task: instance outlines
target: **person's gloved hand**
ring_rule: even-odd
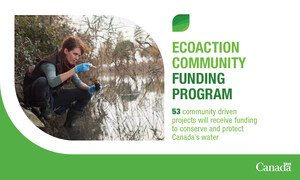
[[[89,67],[93,64],[87,63],[84,63],[80,64],[76,66],[75,67],[75,71],[76,73],[81,72],[85,72],[89,70]]]
[[[88,91],[91,95],[92,94],[96,92],[97,92],[95,88],[95,85],[94,85],[92,86],[88,89]],[[100,91],[102,89],[102,85],[100,83],[99,85],[100,87],[98,91]]]

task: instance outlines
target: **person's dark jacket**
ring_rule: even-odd
[[[51,55],[46,57],[43,59],[34,67],[30,66],[25,75],[23,86],[24,100],[25,105],[29,106],[30,104],[30,94],[33,82],[40,77],[47,77],[41,69],[41,65],[46,62],[51,63],[56,66],[56,75],[58,75],[62,73],[62,66],[61,59],[59,53],[60,52],[56,52]],[[63,83],[54,88],[57,89],[57,94],[59,94],[59,90]]]

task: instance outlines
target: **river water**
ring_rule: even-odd
[[[134,78],[128,77],[108,76],[98,77],[103,87],[101,92],[93,96],[89,108],[90,115],[99,126],[100,130],[97,139],[102,140],[164,140],[164,116],[163,111],[164,85],[163,78],[136,77]]]

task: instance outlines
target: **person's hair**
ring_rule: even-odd
[[[63,40],[62,45],[60,51],[62,51],[63,52],[65,48],[69,51],[70,51],[76,48],[80,48],[81,52],[81,56],[82,55],[87,51],[89,50],[87,46],[79,37],[69,36]]]

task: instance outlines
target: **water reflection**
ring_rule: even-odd
[[[124,102],[128,102],[136,100],[140,93],[139,89],[135,87],[135,88],[131,86],[132,85],[128,82],[124,82],[124,81],[120,83],[117,88],[117,93],[120,97],[123,103]]]
[[[129,78],[131,77],[122,78],[115,76],[105,76],[103,77],[99,77],[100,81],[104,87],[102,92],[94,96],[90,105],[93,119],[98,120],[100,127],[99,135],[98,139],[105,140],[164,140],[164,119],[163,110],[164,84],[163,79],[159,78],[139,77],[138,75],[135,79]]]

